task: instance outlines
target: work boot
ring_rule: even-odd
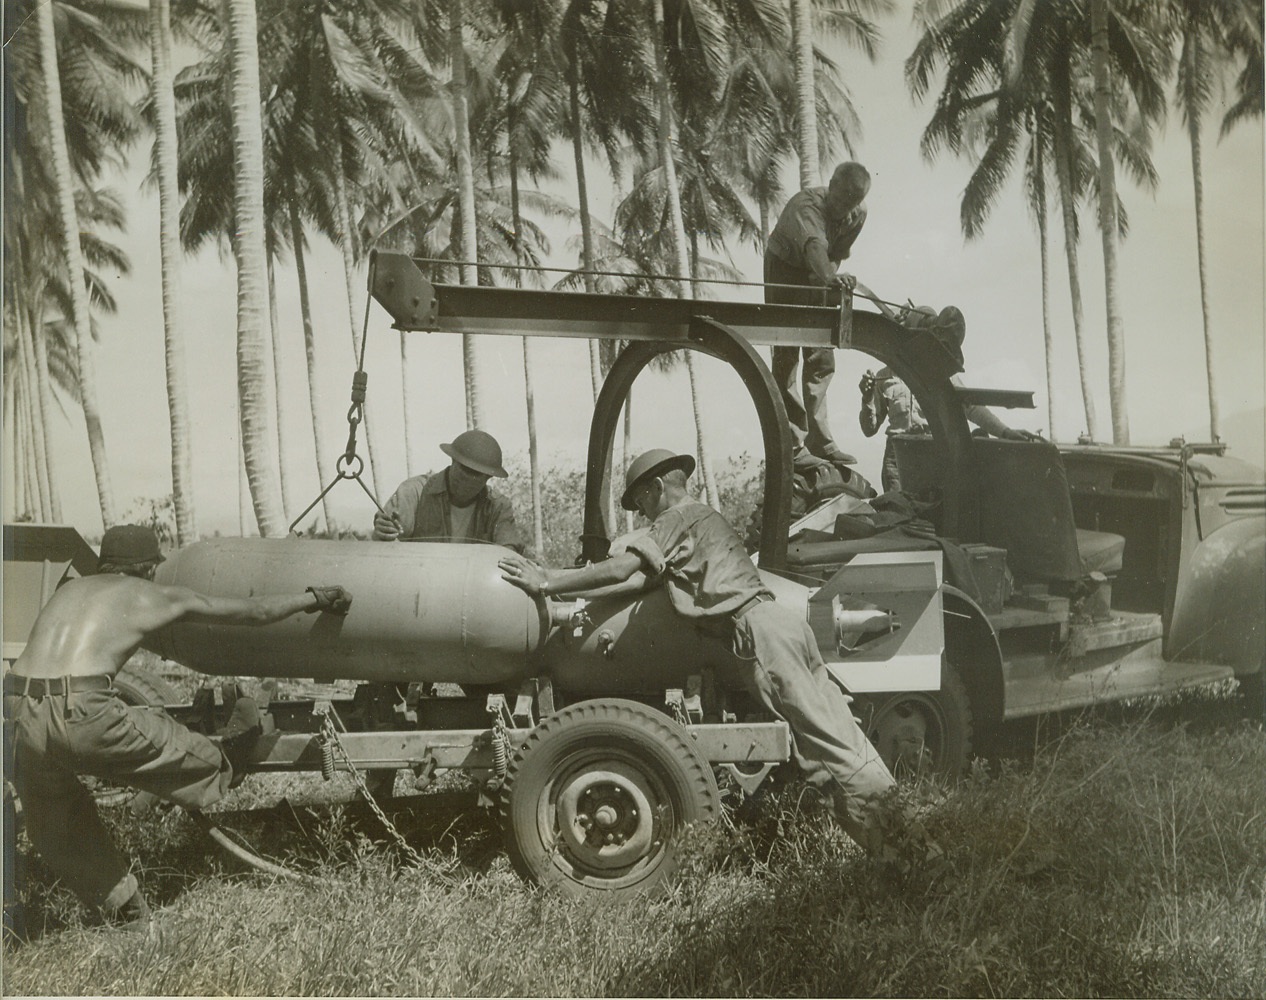
[[[262,734],[262,721],[257,703],[249,697],[238,697],[235,702],[227,725],[220,735],[220,747],[225,757],[232,767],[234,774],[230,787],[236,787],[245,777],[242,771],[257,741]]]

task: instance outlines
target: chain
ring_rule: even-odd
[[[325,712],[323,719],[321,736],[324,747],[333,747],[341,758],[359,791],[378,819],[414,866],[426,869],[450,885],[456,883],[449,872],[433,862],[428,862],[407,842],[385,813],[370,791],[362,773],[355,765],[336,728],[331,713]]]

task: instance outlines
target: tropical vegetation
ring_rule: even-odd
[[[782,171],[797,165],[800,186],[822,182],[822,166],[855,149],[862,128],[839,53],[875,59],[897,5],[888,0],[373,0],[150,0],[147,6],[121,0],[19,0],[6,6],[6,93],[12,93],[12,126],[5,132],[5,421],[16,516],[57,520],[62,486],[49,430],[61,407],[82,410],[103,522],[116,519],[109,455],[98,411],[93,359],[97,320],[113,303],[105,272],[126,273],[108,232],[127,224],[105,183],[153,137],[153,184],[161,213],[161,265],[173,499],[179,541],[199,534],[188,465],[198,428],[188,413],[180,270],[185,257],[210,242],[231,252],[237,275],[237,409],[244,469],[257,530],[280,535],[294,503],[283,456],[303,453],[323,484],[333,481],[337,436],[315,404],[316,337],[306,260],[315,240],[338,247],[346,290],[346,363],[363,359],[364,268],[374,247],[423,256],[434,280],[709,296],[713,277],[735,277],[728,256],[740,244],[760,249],[784,198]],[[929,160],[946,151],[974,163],[961,203],[964,235],[976,239],[1016,167],[1037,227],[1048,363],[1064,334],[1050,319],[1048,261],[1055,228],[1062,231],[1088,433],[1098,435],[1088,322],[1080,288],[1082,211],[1091,208],[1102,241],[1112,437],[1128,441],[1124,326],[1116,274],[1129,222],[1116,171],[1147,188],[1160,183],[1149,149],[1172,104],[1190,136],[1211,435],[1219,435],[1216,352],[1204,246],[1202,131],[1220,91],[1231,95],[1221,129],[1262,114],[1262,0],[922,0],[914,6],[921,37],[905,62],[911,95],[935,98],[921,142]],[[279,356],[291,338],[305,345],[312,448],[284,437]],[[368,483],[376,493],[391,488],[374,464],[382,425],[410,426],[409,346],[400,339],[404,413],[362,407]],[[480,424],[486,412],[478,346],[468,341],[463,348],[467,424]],[[689,353],[702,488],[718,502],[700,390]],[[529,455],[536,456],[532,344],[523,341]],[[276,308],[278,281],[298,281],[302,316],[295,323]],[[578,244],[553,248],[547,236],[551,217],[578,224]],[[594,178],[620,192],[608,220],[593,212]],[[588,376],[595,392],[614,355],[592,344]],[[540,469],[532,456],[534,533],[542,531]],[[576,187],[567,203],[538,189],[570,175]],[[568,259],[569,271],[548,277],[538,266],[555,254]]]

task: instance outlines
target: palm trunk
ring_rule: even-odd
[[[625,469],[631,460],[632,444],[632,393],[631,389],[625,400],[623,420],[623,452]],[[625,532],[633,530],[635,518],[635,512],[625,511]]]
[[[342,256],[355,367],[359,368],[362,355],[362,331],[357,314],[357,283],[355,277],[355,265],[354,228],[350,198],[348,192],[344,159],[340,148],[335,166],[335,191],[338,204],[336,208],[338,231],[336,235]],[[361,415],[370,484],[375,494],[379,494],[378,467],[374,457],[383,453],[376,447],[375,426],[369,415],[368,395]]]
[[[40,513],[36,471],[33,467],[34,455],[34,445],[29,391],[25,385],[25,377],[19,370],[18,383],[18,433],[20,444],[15,454],[22,477],[21,495],[23,507],[18,519],[37,521],[43,520]]]
[[[54,455],[51,438],[54,414],[54,407],[49,369],[47,338],[41,313],[28,326],[31,338],[35,365],[34,371],[36,395],[38,402],[41,452],[39,457],[47,484],[49,518],[55,523],[62,523],[62,515]]]
[[[114,499],[96,394],[95,373],[89,302],[84,276],[79,226],[74,201],[74,185],[66,140],[54,24],[53,3],[36,4],[44,91],[53,169],[56,182],[62,238],[72,302],[72,319],[76,338],[80,400],[84,416],[102,520],[107,528],[115,521]]]
[[[814,76],[812,10],[812,0],[791,0],[791,22],[795,60],[795,76],[797,100],[797,143],[801,189],[817,186],[821,177],[818,150],[818,129],[816,111],[816,89]]]
[[[271,453],[272,432],[269,421],[263,329],[267,319],[267,269],[265,248],[263,150],[255,0],[225,0],[232,62],[232,110],[235,175],[234,205],[236,225],[233,246],[238,272],[237,317],[237,363],[242,451],[254,514],[262,536],[275,537],[286,533],[279,490]]]
[[[1055,160],[1061,208],[1078,366],[1088,436],[1093,440],[1098,440],[1096,413],[1083,328],[1084,324],[1083,308],[1079,277],[1077,245],[1078,240],[1076,214],[1069,161],[1071,137],[1068,133],[1072,126],[1061,109],[1057,108],[1054,137],[1056,145]]]
[[[268,283],[272,356],[278,454],[278,468],[283,506],[288,521],[291,513],[296,511],[290,491],[286,467],[286,458],[289,452],[284,429],[286,408],[283,396],[283,362],[281,342],[281,330],[277,302],[274,257],[268,254]]]
[[[592,221],[589,214],[587,184],[583,152],[583,131],[581,121],[582,112],[579,94],[579,79],[580,71],[578,41],[572,41],[572,71],[569,87],[569,97],[572,120],[572,142],[577,181],[578,207],[580,214],[582,242],[582,275],[586,292],[594,293],[597,289],[593,270],[595,256],[593,246]],[[598,342],[590,339],[588,346],[592,389],[595,401],[600,391],[602,379],[601,371],[600,348]]]
[[[652,0],[656,77],[655,82],[659,114],[658,137],[660,163],[665,175],[665,186],[668,202],[678,295],[685,297],[692,270],[687,254],[687,243],[672,145],[672,132],[674,124],[664,38],[665,30],[663,0]],[[712,481],[704,435],[700,421],[701,413],[695,377],[693,351],[685,351],[695,417],[699,466],[709,504],[717,508],[715,486]]]
[[[1118,300],[1118,271],[1117,252],[1119,236],[1116,203],[1115,169],[1112,151],[1112,125],[1110,107],[1111,80],[1108,59],[1108,0],[1091,0],[1091,40],[1099,181],[1099,218],[1104,258],[1108,351],[1109,389],[1114,443],[1124,446],[1130,442],[1126,386],[1124,327]]]
[[[1054,340],[1050,316],[1048,222],[1048,213],[1046,183],[1046,167],[1043,153],[1044,133],[1040,124],[1035,124],[1032,140],[1035,208],[1039,233],[1040,268],[1041,278],[1041,301],[1046,385],[1048,401],[1048,433],[1051,440],[1057,440],[1055,415],[1056,411],[1054,373],[1055,362],[1054,351]]]
[[[716,510],[720,510],[719,493],[711,465],[704,428],[704,419],[700,388],[697,382],[694,352],[688,349],[685,354],[691,393],[692,409],[696,432],[696,444],[698,456],[698,465],[708,504]],[[690,237],[691,253],[691,274],[696,273],[698,268],[698,248],[697,237],[693,232]]]
[[[194,542],[197,533],[190,460],[191,445],[183,325],[181,311],[183,301],[179,231],[180,205],[177,172],[177,138],[173,79],[170,0],[150,0],[150,39],[152,70],[151,90],[155,113],[155,158],[157,162],[160,217],[160,245],[166,387],[170,430],[173,500],[178,546]]]
[[[478,285],[478,271],[476,263],[478,255],[476,209],[473,166],[469,128],[469,101],[463,33],[464,27],[464,12],[462,0],[450,0],[449,12],[450,56],[452,67],[451,93],[456,143],[460,220],[460,251],[463,262],[459,269],[462,285]],[[468,428],[482,426],[484,417],[480,395],[480,375],[475,338],[465,333],[462,340]]]
[[[331,475],[323,448],[324,433],[322,409],[317,388],[316,357],[311,308],[306,270],[303,229],[297,205],[292,201],[290,205],[291,230],[298,284],[305,350],[306,367],[315,456],[319,482],[323,488],[331,482]],[[322,500],[327,532],[333,535],[336,527],[331,515],[328,495]]]
[[[36,368],[31,334],[28,324],[19,323],[18,360],[22,385],[22,395],[29,428],[29,446],[26,450],[28,465],[33,474],[36,520],[46,522],[50,520],[50,504],[47,468],[43,457],[45,453],[44,422],[39,416]]]
[[[21,495],[21,479],[19,467],[19,458],[21,454],[16,424],[17,416],[15,401],[15,373],[12,366],[6,366],[2,378],[3,393],[1,397],[3,408],[3,423],[0,427],[5,438],[0,443],[0,454],[8,456],[12,471],[11,490],[0,489],[0,496],[7,505],[3,511],[5,521],[15,521],[17,516],[18,499]]]
[[[1199,280],[1201,300],[1211,441],[1220,441],[1220,425],[1216,378],[1215,351],[1212,334],[1204,230],[1204,210],[1202,164],[1201,121],[1193,108],[1188,113],[1188,132],[1191,151]],[[1195,29],[1187,31],[1183,58],[1194,67],[1198,62],[1199,33]]]
[[[533,380],[533,368],[530,338],[522,337],[526,413],[529,447],[529,470],[533,523],[533,543],[536,554],[543,559],[544,547],[541,471],[539,464],[536,413]],[[522,223],[520,205],[517,158],[514,145],[515,118],[512,104],[508,109],[509,133],[509,161],[515,262],[520,263]],[[521,278],[516,278],[517,283],[521,284]]]

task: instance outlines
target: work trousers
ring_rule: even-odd
[[[881,484],[884,492],[898,491],[901,489],[898,465],[892,435],[887,435],[881,470]]]
[[[822,458],[833,459],[840,450],[834,441],[829,419],[827,393],[837,365],[833,348],[773,347],[772,352],[772,373],[783,400],[793,437],[794,455],[799,456],[805,451]],[[766,283],[807,286],[802,288],[766,288],[765,302],[796,305],[824,305],[824,290],[807,270],[793,267],[775,257],[766,257],[764,263],[764,279]],[[800,370],[799,387],[796,378],[798,366]]]
[[[178,724],[159,709],[127,706],[111,689],[35,697],[5,694],[4,711],[14,737],[14,777],[29,839],[48,867],[88,905],[113,910],[125,903],[138,888],[127,858],[119,852],[101,821],[91,794],[76,775],[85,774],[146,791],[187,808],[203,808],[223,798],[232,777],[232,768],[216,744]]]
[[[882,846],[884,828],[889,824],[882,814],[887,793],[895,784],[890,772],[857,723],[850,709],[851,700],[828,675],[810,626],[793,611],[771,600],[755,606],[736,622],[733,646],[746,687],[766,708],[791,727],[794,756],[807,781],[831,799],[834,814],[847,833],[870,851]]]

